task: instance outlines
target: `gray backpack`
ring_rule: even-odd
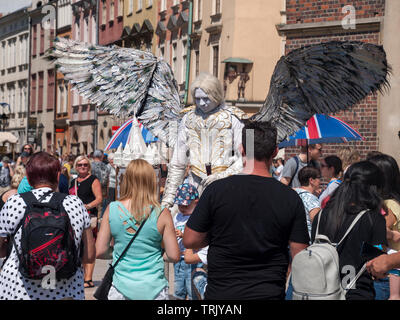
[[[336,244],[332,243],[327,236],[318,234],[320,218],[322,214],[322,210],[319,215],[315,239],[310,246],[296,254],[292,262],[292,268],[291,275],[293,290],[293,300],[345,300],[345,295],[348,290],[352,288],[357,280],[366,269],[366,263],[348,285],[343,289],[340,276],[339,257],[336,248],[340,245],[358,221],[367,210],[364,210],[357,215],[341,240]]]

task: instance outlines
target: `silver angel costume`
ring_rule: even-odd
[[[241,172],[243,167],[242,158],[238,150],[242,140],[242,131],[243,125],[241,120],[247,117],[245,113],[236,107],[228,107],[223,104],[208,114],[204,114],[194,106],[185,109],[181,112],[184,114],[178,130],[178,136],[170,163],[168,167],[168,176],[164,193],[163,204],[170,207],[173,203],[177,187],[182,183],[187,166],[190,167],[188,179],[190,183],[197,187],[200,193],[207,185],[213,181]],[[208,165],[210,172],[206,173]]]
[[[176,187],[182,182],[186,165],[190,165],[191,170],[190,177],[192,183],[202,188],[214,180],[239,172],[242,165],[237,148],[241,141],[241,132],[240,120],[244,118],[244,113],[233,107],[227,107],[222,104],[212,112],[202,116],[194,107],[184,110],[179,97],[178,87],[170,67],[162,58],[157,58],[150,53],[129,48],[105,47],[85,44],[60,38],[54,40],[55,47],[50,56],[55,59],[59,69],[78,91],[93,103],[115,115],[126,116],[136,116],[140,122],[165,144],[174,149],[164,200],[164,204],[171,204]],[[270,121],[277,127],[277,145],[304,126],[308,119],[317,113],[328,114],[347,109],[363,99],[370,93],[389,86],[387,77],[390,72],[383,47],[358,41],[333,41],[306,46],[295,50],[280,58],[271,77],[269,92],[262,108],[249,121]],[[211,163],[211,175],[207,177],[207,172],[205,167],[206,163]],[[168,130],[173,122],[178,130]]]

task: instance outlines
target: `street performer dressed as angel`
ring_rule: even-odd
[[[182,110],[183,117],[179,125],[177,141],[174,147],[173,154],[168,169],[168,175],[162,203],[168,207],[172,207],[177,187],[183,182],[186,166],[190,165],[189,178],[189,183],[193,184],[201,191],[213,181],[238,173],[243,169],[242,160],[239,150],[241,139],[243,124],[241,120],[247,117],[245,113],[236,107],[225,105],[222,85],[217,78],[207,73],[201,73],[191,85],[191,92],[195,105]]]
[[[225,105],[222,85],[216,78],[208,74],[201,74],[190,86],[195,105],[184,109],[180,100],[178,86],[170,66],[162,57],[156,57],[151,53],[128,48],[98,46],[59,38],[54,41],[55,47],[51,55],[55,59],[60,71],[79,93],[102,109],[118,116],[136,117],[152,134],[174,151],[169,166],[169,171],[162,204],[168,207],[172,206],[176,189],[183,181],[186,166],[190,165],[189,181],[202,191],[210,182],[241,172],[243,164],[237,147],[241,144],[242,119],[246,118],[245,113],[235,107]],[[277,129],[277,144],[286,139],[305,125],[314,114],[330,114],[347,109],[362,100],[369,94],[389,87],[388,75],[390,71],[385,52],[382,46],[356,41],[331,41],[302,47],[294,50],[279,59],[271,78],[269,92],[261,109],[248,120],[255,122],[271,122]]]

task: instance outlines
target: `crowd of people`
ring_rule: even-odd
[[[276,129],[268,123],[248,123],[244,127],[240,151],[244,160],[242,173],[218,180],[207,187],[202,194],[185,179],[176,191],[174,210],[161,206],[160,201],[168,167],[162,166],[158,178],[153,167],[144,160],[132,160],[119,180],[112,155],[96,150],[89,156],[58,155],[41,152],[34,153],[31,145],[25,145],[15,162],[6,156],[2,157],[0,169],[0,255],[3,259],[0,277],[0,299],[85,299],[84,288],[95,287],[92,279],[96,258],[108,257],[120,261],[115,271],[108,298],[119,300],[161,300],[169,298],[169,284],[165,276],[165,262],[174,263],[174,299],[185,300],[212,299],[292,299],[291,262],[297,253],[307,248],[315,239],[316,229],[335,243],[341,239],[356,215],[367,209],[346,240],[337,247],[340,269],[350,265],[358,272],[366,262],[367,270],[358,279],[354,288],[346,293],[346,299],[395,300],[400,299],[400,216],[400,172],[396,160],[389,155],[372,151],[364,160],[355,149],[344,147],[335,155],[323,156],[323,145],[319,144],[301,147],[299,154],[285,161],[277,156]],[[39,203],[50,206],[58,198],[71,224],[71,230],[80,259],[72,277],[56,279],[56,288],[49,288],[43,285],[43,277],[30,278],[25,275],[34,268],[24,258],[29,213]],[[365,243],[375,246],[385,253],[367,263],[359,251]],[[245,133],[249,129],[254,130],[254,156],[247,157]],[[47,247],[55,238],[36,248]],[[31,194],[32,204],[25,194]],[[66,268],[67,262],[59,268]]]

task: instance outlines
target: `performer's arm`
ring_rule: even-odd
[[[241,155],[239,151],[239,147],[242,142],[242,131],[244,124],[234,116],[232,116],[233,143],[232,141],[234,154],[228,160],[231,164],[225,171],[212,174],[202,181],[203,189],[207,186],[212,182],[232,175],[240,173],[243,169],[243,163]]]
[[[162,205],[169,208],[173,206],[175,196],[177,188],[183,181],[184,176],[188,159],[187,152],[188,148],[186,142],[185,117],[184,117],[179,127],[177,141],[174,147],[173,155],[170,162],[168,166],[168,174],[165,185],[164,193],[162,201]]]

